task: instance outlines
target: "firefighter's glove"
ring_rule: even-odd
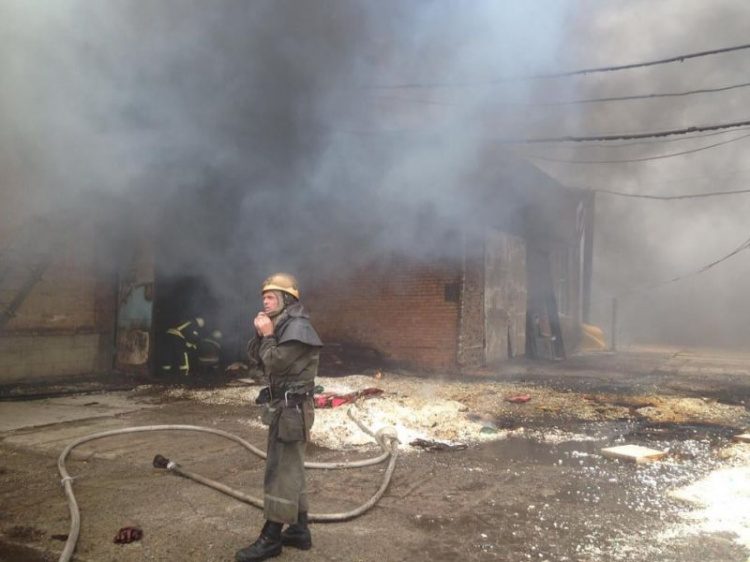
[[[263,387],[260,391],[255,401],[255,403],[259,405],[267,403],[271,401],[271,394],[270,387]]]

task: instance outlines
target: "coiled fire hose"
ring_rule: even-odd
[[[74,478],[70,476],[65,466],[65,460],[74,448],[89,441],[117,435],[153,431],[192,431],[209,433],[223,437],[238,443],[262,459],[266,458],[265,452],[239,437],[219,429],[189,425],[152,425],[126,428],[101,432],[84,436],[70,443],[63,451],[58,460],[58,468],[68,504],[71,518],[71,525],[66,544],[58,562],[67,562],[72,558],[80,532],[80,512],[72,488]],[[384,428],[374,433],[353,415],[354,405],[347,412],[348,416],[366,433],[376,441],[382,450],[380,456],[351,462],[326,463],[306,462],[304,467],[314,469],[338,469],[359,468],[378,464],[390,458],[381,486],[369,500],[357,508],[346,512],[325,514],[309,513],[309,520],[313,522],[332,522],[349,520],[362,514],[374,506],[387,489],[394,470],[398,452],[398,441],[395,430],[391,427]],[[263,501],[243,493],[223,484],[184,469],[158,454],[152,464],[158,468],[165,468],[177,474],[213,488],[234,498],[259,508],[263,508]]]

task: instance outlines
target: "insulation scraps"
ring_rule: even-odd
[[[506,401],[513,403],[523,403],[527,402],[531,400],[531,396],[528,394],[521,394],[519,395],[511,396],[507,398],[506,397]]]
[[[333,392],[326,392],[316,395],[314,398],[316,408],[335,408],[345,404],[353,403],[362,397],[363,399],[377,396],[383,393],[382,389],[372,387],[349,393],[341,394]]]

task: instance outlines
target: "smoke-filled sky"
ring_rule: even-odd
[[[603,96],[680,91],[744,83],[750,69],[750,51],[637,70],[556,80],[497,82],[498,78],[648,60],[743,43],[749,8],[743,0],[573,1],[416,0],[412,1],[303,0],[179,0],[102,2],[5,0],[0,6],[0,192],[5,201],[0,218],[6,224],[53,210],[111,225],[119,237],[125,224],[136,232],[153,221],[167,226],[161,263],[175,272],[211,273],[220,291],[239,264],[249,266],[254,282],[274,268],[332,271],[367,260],[367,252],[399,251],[419,257],[438,254],[458,228],[471,223],[486,202],[472,199],[466,180],[504,150],[496,141],[508,137],[648,131],[744,119],[750,88],[677,98],[560,106],[528,104]],[[744,229],[750,196],[677,202],[619,199],[601,194],[597,201],[595,301],[689,272],[731,251],[750,236]],[[750,303],[742,280],[750,269],[744,252],[711,271],[620,302],[624,338],[688,343],[743,344],[750,334],[742,313]],[[684,156],[640,163],[588,165],[529,160],[566,185],[656,194],[677,194],[742,188],[749,174],[740,162],[747,140]],[[515,154],[573,160],[638,158],[700,147],[744,134],[737,132],[713,137],[619,147],[515,146]],[[608,304],[596,315],[601,323],[608,322]],[[434,87],[390,88],[420,84]]]
[[[597,236],[595,254],[595,313],[605,329],[609,329],[610,297],[686,275],[730,253],[750,237],[750,194],[704,199],[661,201],[621,198],[600,193],[597,200]],[[570,30],[576,37],[567,67],[594,67],[657,59],[748,43],[746,29],[750,8],[746,2],[730,0],[700,1],[592,2],[582,3],[577,22]],[[607,146],[588,148],[531,150],[527,153],[572,160],[603,160],[636,159],[688,151],[734,139],[738,141],[685,155],[642,162],[592,165],[539,162],[544,169],[570,185],[656,195],[673,195],[747,189],[750,171],[743,160],[750,146],[747,130],[736,130],[725,134],[665,142],[652,142],[619,148]],[[750,342],[750,326],[745,318],[750,305],[746,283],[750,270],[750,252],[745,251],[705,272],[659,288],[640,291],[619,299],[621,338],[625,341],[660,341],[672,343],[747,347]],[[680,97],[592,104],[571,108],[549,108],[543,116],[565,114],[565,133],[586,134],[656,131],[749,120],[750,88],[746,88]],[[673,64],[580,77],[566,96],[585,98],[673,92],[718,88],[749,82],[750,73],[750,51],[740,51]]]

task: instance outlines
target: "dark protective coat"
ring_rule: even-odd
[[[191,362],[194,366],[197,358],[197,345],[201,338],[201,332],[196,319],[182,323],[166,331],[165,340],[166,347],[161,367],[162,374],[179,374],[186,375],[190,374]]]
[[[263,372],[271,390],[271,401],[264,406],[263,421],[269,428],[264,486],[264,512],[267,520],[281,523],[294,524],[297,520],[299,511],[308,511],[304,469],[305,448],[314,419],[312,392],[319,362],[319,351],[322,344],[303,307],[297,303],[286,308],[276,322],[274,334],[263,338],[255,337],[248,343],[248,356],[252,367]]]

